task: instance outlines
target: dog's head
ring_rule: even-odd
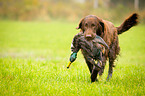
[[[104,28],[103,30],[104,24],[98,17],[97,17],[93,15],[88,15],[90,16],[87,16],[81,20],[78,28],[76,29],[81,29],[83,31],[84,35],[87,40],[91,40],[95,38],[96,36],[96,34],[100,36],[102,35]]]

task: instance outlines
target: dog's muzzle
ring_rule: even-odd
[[[90,34],[85,36],[87,37],[85,38],[92,38],[92,35]]]

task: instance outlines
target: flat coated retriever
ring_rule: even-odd
[[[100,71],[99,69],[99,75],[103,75],[101,74],[105,71],[104,70],[106,64],[106,60],[109,59],[109,67],[107,80],[112,77],[113,70],[114,64],[114,62],[117,57],[118,54],[119,56],[120,49],[119,44],[118,35],[121,34],[129,29],[134,26],[137,25],[138,21],[138,15],[139,14],[135,13],[133,14],[127,18],[126,19],[119,27],[115,27],[111,22],[104,20],[96,16],[92,15],[87,16],[81,20],[79,26],[78,25],[77,29],[82,29],[80,30],[84,33],[84,37],[89,40],[93,39],[94,38],[96,34],[103,38],[105,42],[106,42],[109,47],[109,49],[105,51],[105,53],[102,58],[102,67]],[[91,73],[93,69],[93,64],[90,63],[92,62],[89,62],[85,57],[85,60]],[[94,76],[96,77],[98,72],[94,72]],[[85,56],[84,53],[83,55]]]

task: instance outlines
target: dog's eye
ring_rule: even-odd
[[[87,27],[88,25],[86,22],[85,26]]]
[[[94,24],[90,25],[93,27],[96,25]]]

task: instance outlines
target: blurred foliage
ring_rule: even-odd
[[[98,0],[98,8],[94,8],[93,4],[94,2],[94,0],[83,0],[85,2],[80,3],[74,0],[0,0],[0,19],[9,19],[14,20],[31,21],[36,20],[45,21],[49,21],[53,19],[61,19],[73,22],[79,20],[85,16],[91,14],[96,15],[104,19],[111,20],[115,22],[118,22],[124,20],[126,17],[127,16],[134,12],[138,12],[140,15],[141,21],[145,22],[145,9],[143,5],[145,2],[144,0],[140,0],[140,8],[139,10],[135,10],[134,7],[134,0],[127,0],[129,1],[123,0]],[[107,6],[106,7],[105,2],[107,2]],[[82,1],[81,0],[77,0],[80,1]]]

